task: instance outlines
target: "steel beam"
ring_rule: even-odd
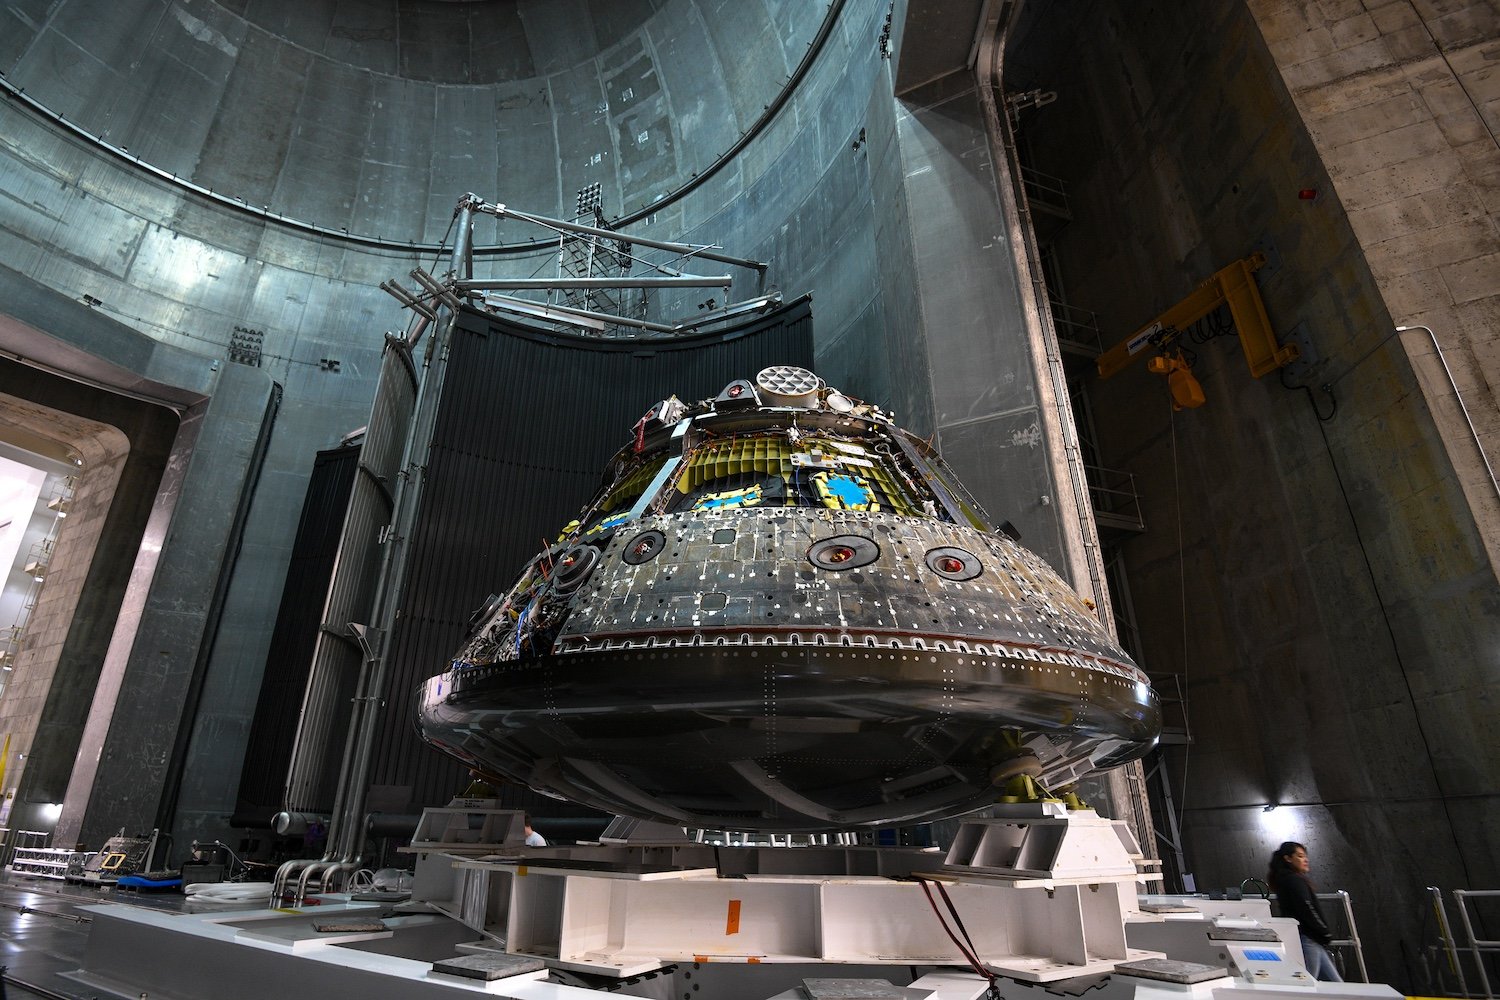
[[[733,280],[727,275],[710,276],[685,275],[678,277],[566,278],[524,278],[463,280],[455,282],[454,287],[461,292],[522,289],[595,289],[661,287],[694,287],[717,288],[730,286]]]
[[[544,227],[596,236],[616,241],[655,248],[749,268],[764,273],[768,265],[762,262],[732,256],[716,252],[716,248],[655,240],[623,232],[584,225],[518,211],[501,204],[482,204],[476,209],[502,218],[508,216]]]

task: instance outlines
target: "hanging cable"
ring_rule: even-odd
[[[978,957],[969,935],[950,898],[941,883],[930,883],[929,880],[918,877],[917,880],[942,928],[958,950],[961,956],[974,972],[986,981],[993,993],[997,976],[986,968]],[[931,884],[937,884],[945,903],[964,939],[962,941],[950,926],[939,908],[930,888]]]
[[[1183,745],[1181,784],[1181,791],[1177,799],[1178,808],[1177,826],[1180,831],[1184,819],[1190,752],[1192,741],[1186,682],[1185,678],[1189,656],[1188,650],[1189,634],[1187,623],[1187,612],[1182,500],[1180,484],[1180,465],[1175,428],[1175,410],[1170,408],[1168,414],[1176,514],[1177,546],[1179,554],[1180,619],[1182,626],[1182,646],[1181,675],[1184,679],[1180,689],[1184,727],[1189,737]],[[1167,768],[1163,773],[1163,782],[1170,783],[1170,772]]]
[[[1201,345],[1217,338],[1236,335],[1237,331],[1227,305],[1221,305],[1191,325],[1186,332],[1188,338],[1193,344]]]
[[[1305,392],[1308,402],[1319,421],[1325,423],[1331,421],[1337,413],[1337,401],[1334,395],[1331,383],[1326,383],[1319,388],[1330,398],[1331,408],[1326,417],[1319,411],[1317,400],[1309,386],[1301,384],[1292,384],[1287,381],[1286,368],[1281,368],[1278,373],[1281,385],[1288,390],[1295,390],[1299,389]]]

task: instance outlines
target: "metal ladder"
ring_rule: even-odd
[[[1500,953],[1500,940],[1477,938],[1468,903],[1470,899],[1500,897],[1500,890],[1452,890],[1451,894],[1456,905],[1467,945],[1460,945],[1454,936],[1441,888],[1429,887],[1441,941],[1441,946],[1447,957],[1450,971],[1456,976],[1458,990],[1448,995],[1464,998],[1494,1000],[1496,995],[1490,981],[1485,962],[1485,955]],[[1461,953],[1467,953],[1472,959],[1478,980],[1478,991],[1470,991],[1464,971]]]

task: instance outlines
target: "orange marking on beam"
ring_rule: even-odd
[[[740,928],[741,904],[741,900],[737,899],[729,899],[728,905],[725,935],[732,935],[738,933]]]

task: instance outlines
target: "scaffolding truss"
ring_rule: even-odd
[[[781,302],[780,292],[765,289],[766,263],[723,253],[721,246],[660,240],[617,230],[605,219],[596,184],[578,192],[577,216],[572,220],[554,219],[465,195],[456,208],[458,231],[448,272],[435,273],[418,268],[411,275],[423,288],[412,292],[393,280],[380,286],[430,323],[438,288],[474,307],[540,319],[592,337],[613,338],[685,334],[740,315],[768,310]],[[547,230],[557,241],[555,274],[478,278],[474,272],[472,225],[477,214],[521,221]],[[649,290],[660,288],[708,289],[695,311],[679,318],[662,314],[667,307],[653,309]],[[704,274],[686,272],[680,269],[700,260],[721,263],[753,272],[756,296],[739,302],[729,301],[734,279],[730,273]],[[544,293],[540,299],[515,294],[526,291]]]

